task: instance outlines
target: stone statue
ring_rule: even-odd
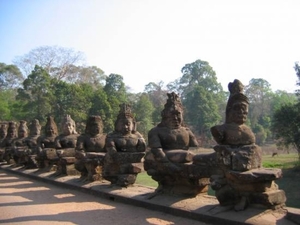
[[[76,151],[75,157],[76,157],[75,167],[81,174],[81,179],[89,181],[102,180],[102,173],[103,161],[106,151],[105,146],[105,142],[106,134],[103,133],[103,123],[101,117],[93,115],[87,119],[85,133],[80,135],[77,140]]]
[[[77,174],[77,170],[76,170],[74,165],[75,161],[75,149],[77,141],[77,139],[79,135],[76,130],[76,124],[74,120],[72,119],[70,115],[66,115],[62,120],[61,123],[61,127],[62,133],[55,138],[55,147],[57,151],[57,158],[52,158],[56,165],[57,163],[57,168],[56,175],[75,175]]]
[[[0,147],[2,142],[4,140],[7,134],[7,123],[5,122],[1,122],[0,127]],[[5,149],[1,148],[0,149],[0,162],[3,162],[4,161],[3,156],[4,158]]]
[[[7,123],[5,122],[1,122],[0,127],[0,143],[2,143],[2,142],[6,136],[7,134]]]
[[[57,125],[56,124],[53,117],[48,115],[46,124],[44,128],[44,135],[38,137],[37,142],[38,151],[36,159],[38,164],[39,169],[40,168],[45,168],[48,170],[52,170],[53,162],[52,164],[51,159],[56,158],[57,158],[55,139],[57,137],[58,133]]]
[[[15,162],[13,160],[12,143],[15,138],[17,138],[17,126],[16,122],[12,121],[11,121],[9,122],[8,123],[7,134],[6,136],[1,143],[1,147],[3,150],[4,151],[3,158],[8,164],[11,164]]]
[[[25,140],[28,136],[28,130],[27,123],[25,120],[21,120],[19,123],[18,130],[18,137],[14,139],[13,138],[12,145],[12,151],[14,161],[16,166],[23,166],[25,162],[25,157],[28,150],[28,146],[26,145]]]
[[[41,126],[38,119],[33,119],[29,125],[29,136],[24,140],[25,144],[28,148],[28,149],[25,156],[25,168],[29,169],[32,168],[36,168],[38,167],[35,157],[36,159],[36,157],[38,153],[38,139],[40,136],[41,130]]]
[[[243,85],[239,80],[229,83],[228,87],[230,94],[227,104],[226,111],[226,119],[225,124],[213,126],[211,132],[217,144],[214,148],[216,152],[216,158],[217,164],[224,174],[211,176],[211,186],[216,192],[216,196],[221,205],[233,205],[236,211],[244,210],[248,204],[255,203],[265,205],[270,208],[274,208],[278,206],[282,206],[286,200],[285,194],[282,190],[278,190],[278,186],[274,182],[275,179],[279,179],[282,174],[281,169],[266,169],[262,168],[262,163],[261,148],[255,144],[255,136],[249,127],[245,123],[247,119],[249,100],[243,93]]]
[[[167,94],[168,98],[161,115],[162,118],[160,123],[149,131],[148,135],[148,139],[150,150],[146,154],[144,163],[144,167],[147,172],[153,179],[157,181],[159,185],[155,193],[163,193],[189,195],[195,196],[200,193],[208,191],[209,178],[207,177],[202,179],[193,173],[195,165],[192,164],[194,155],[195,154],[188,149],[199,145],[194,134],[183,122],[183,107],[179,97],[176,93],[172,92]]]
[[[115,122],[115,128],[113,132],[107,134],[106,141],[106,148],[107,152],[105,156],[104,163],[104,171],[103,175],[104,179],[108,180],[114,185],[125,187],[134,184],[138,173],[142,172],[142,165],[141,161],[145,154],[146,146],[145,141],[143,137],[136,129],[136,122],[134,117],[131,111],[130,105],[126,104],[121,104],[119,113]]]

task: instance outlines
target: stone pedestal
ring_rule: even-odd
[[[126,187],[135,183],[137,175],[143,170],[143,165],[141,162],[142,158],[145,156],[145,152],[125,152],[127,153],[120,152],[117,152],[113,153],[107,153],[104,160],[104,172],[103,176],[104,178],[112,183],[122,187]]]
[[[166,162],[160,162],[155,159],[153,154],[149,150],[146,154],[144,164],[144,168],[147,172],[147,174],[151,176],[153,180],[157,181],[159,185],[156,191],[157,192],[175,195],[184,195],[192,197],[196,196],[199,194],[207,194],[208,188],[210,183],[209,178],[210,171],[209,171],[201,164],[197,165],[192,162],[184,163],[176,163],[168,161]]]
[[[87,152],[86,155],[86,157],[84,161],[84,165],[87,171],[87,180],[90,181],[99,181],[103,179],[103,174],[102,176],[103,170],[103,161],[105,156],[105,152]]]
[[[57,168],[56,175],[78,175],[79,173],[75,168],[74,164],[76,160],[75,155],[75,149],[73,148],[67,148],[63,149],[57,150],[57,158],[53,157],[52,160],[57,163]]]
[[[244,210],[248,204],[257,204],[267,207],[265,208],[275,209],[284,206],[286,201],[285,191],[279,190],[278,186],[274,181],[282,177],[282,173],[281,169],[272,169],[262,168],[261,161],[260,148],[255,145],[250,145],[239,147],[234,147],[218,145],[214,148],[217,154],[217,162],[219,166],[223,171],[223,175],[215,175],[211,177],[211,183],[212,187],[216,192],[216,196],[221,205],[235,205],[235,211]]]

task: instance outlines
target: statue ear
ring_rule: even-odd
[[[133,131],[136,131],[137,129],[137,123],[135,122],[133,122]]]

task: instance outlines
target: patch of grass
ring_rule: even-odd
[[[157,188],[158,187],[158,183],[154,180],[146,173],[148,172],[141,172],[143,173],[139,173],[138,175],[135,183],[141,185]]]
[[[272,157],[271,155],[264,155],[262,159],[263,161],[263,167],[270,168],[275,168],[288,169],[296,167],[300,165],[299,159],[298,158],[298,154],[294,153],[292,154],[280,154],[277,156]]]

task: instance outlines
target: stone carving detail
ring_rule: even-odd
[[[7,124],[6,122],[1,122],[0,125],[0,143],[2,143],[2,142],[5,138],[7,134],[7,127],[8,129]]]
[[[76,175],[78,171],[75,168],[74,164],[76,160],[75,155],[75,149],[77,141],[77,139],[79,135],[76,130],[76,126],[75,122],[71,117],[70,115],[65,115],[61,122],[61,127],[62,133],[55,138],[56,157],[55,155],[52,160],[56,165],[57,163],[57,170],[55,175]]]
[[[119,113],[115,122],[115,130],[107,135],[106,140],[106,153],[104,161],[104,171],[103,175],[104,179],[108,180],[113,184],[124,187],[134,184],[137,176],[142,170],[143,165],[142,165],[141,161],[145,154],[146,146],[145,140],[142,136],[136,129],[136,123],[135,119],[132,114],[130,105],[126,104],[121,104]]]
[[[173,92],[168,94],[168,98],[163,110],[161,113],[162,119],[160,123],[149,131],[148,135],[148,139],[150,150],[146,154],[144,163],[144,167],[147,172],[159,185],[154,196],[158,193],[165,193],[195,196],[201,193],[207,193],[209,181],[209,175],[198,170],[201,166],[193,164],[194,153],[189,150],[189,148],[198,146],[198,143],[193,133],[183,122],[183,108],[179,96]]]
[[[3,158],[8,164],[12,164],[14,163],[13,156],[13,140],[18,137],[17,132],[17,126],[16,122],[12,121],[8,122],[7,134],[6,136],[1,143],[1,148],[3,153]]]
[[[28,130],[27,123],[25,120],[21,120],[18,127],[18,137],[12,140],[12,147],[11,154],[13,155],[14,165],[17,166],[22,166],[26,163],[25,158],[27,154],[28,150],[28,146],[26,145],[25,141],[28,136]]]
[[[93,115],[87,119],[85,133],[80,135],[77,140],[76,151],[75,157],[76,157],[75,167],[81,174],[81,179],[85,181],[94,181],[102,179],[103,161],[106,151],[105,146],[105,142],[106,134],[103,133],[103,123],[101,117]]]
[[[262,168],[262,163],[261,148],[255,144],[255,136],[249,127],[245,123],[247,119],[249,100],[243,93],[243,85],[238,79],[228,85],[230,93],[226,109],[226,119],[225,124],[213,126],[211,132],[217,144],[214,148],[216,155],[217,166],[222,170],[223,174],[216,174],[211,176],[211,186],[216,192],[216,196],[221,205],[234,205],[235,211],[244,210],[248,204],[255,203],[261,204],[271,208],[275,208],[284,205],[286,199],[284,191],[280,190],[274,181],[282,176],[281,169],[270,169]]]
[[[7,134],[7,123],[5,122],[1,122],[0,127],[0,147],[1,147],[2,143],[5,138]],[[1,162],[5,161],[4,160],[3,158],[4,158],[5,149],[3,148],[0,148],[0,163]]]
[[[24,160],[23,165],[24,163],[25,168],[29,169],[30,168],[37,168],[38,166],[37,162],[36,161],[36,157],[38,153],[38,139],[40,136],[41,130],[41,126],[38,119],[33,119],[29,125],[29,135],[28,137],[24,139],[24,143],[28,148],[24,156]]]
[[[39,168],[43,168],[47,170],[53,170],[53,168],[54,162],[51,160],[57,158],[55,139],[57,137],[58,133],[57,125],[56,124],[53,117],[48,115],[46,124],[44,128],[44,135],[38,137],[37,142],[38,152],[36,157],[37,163]]]

